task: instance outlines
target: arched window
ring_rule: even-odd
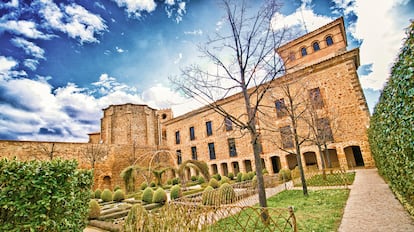
[[[313,45],[313,50],[316,51],[320,50],[319,43],[318,42],[314,42]]]
[[[307,55],[307,51],[305,47],[304,47],[302,48],[301,49],[301,53],[302,57]]]
[[[326,39],[326,44],[327,46],[331,46],[333,44],[333,40],[331,36],[327,36]]]

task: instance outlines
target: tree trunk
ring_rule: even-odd
[[[332,168],[332,165],[329,154],[329,149],[328,151],[327,145],[328,144],[324,143],[324,149],[325,149],[324,151],[326,158],[327,156],[328,168]]]
[[[306,181],[303,167],[301,157],[300,147],[298,134],[297,133],[296,125],[297,124],[293,123],[294,136],[296,151],[296,155],[297,161],[299,168],[301,179],[303,191],[304,196],[308,196],[307,184]]]
[[[323,180],[326,180],[327,179],[326,174],[325,165],[325,161],[322,149],[320,145],[318,145],[318,148],[321,160],[322,172]]]

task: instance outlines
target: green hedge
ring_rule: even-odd
[[[383,90],[370,122],[369,138],[372,154],[374,158],[380,174],[387,179],[391,187],[397,194],[402,196],[402,201],[408,203],[407,207],[414,216],[414,135],[414,68],[414,22],[412,22],[407,34],[407,38],[397,60],[392,69],[390,78]]]
[[[77,170],[78,163],[73,160],[31,161],[26,162],[15,160],[0,159],[0,231],[82,231],[86,226],[87,221],[90,196],[90,189],[92,184],[93,176],[92,171]]]

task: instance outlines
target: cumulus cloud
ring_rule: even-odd
[[[12,58],[3,56],[0,56],[0,77],[7,77],[10,70],[18,64],[19,63]]]
[[[38,65],[39,65],[39,61],[35,59],[25,59],[23,62],[24,66],[28,68],[33,71],[36,70]]]
[[[136,17],[141,17],[141,12],[145,11],[149,13],[155,10],[157,5],[154,0],[114,0],[112,1],[116,2],[119,7],[125,7],[126,12],[131,16]]]
[[[8,20],[10,21],[2,22],[0,24],[0,28],[3,28],[3,30],[6,30],[14,34],[18,35],[22,35],[28,38],[37,39],[49,39],[54,36],[47,34],[46,34],[38,30],[36,25],[34,22],[26,20]]]
[[[39,59],[45,59],[44,54],[44,50],[35,44],[34,43],[22,38],[14,38],[10,41],[17,47],[22,48],[25,52],[27,54]]]

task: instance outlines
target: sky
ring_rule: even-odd
[[[172,108],[175,117],[199,106],[191,100],[184,98],[172,89],[168,77],[180,75],[180,69],[197,62],[200,56],[197,46],[203,43],[207,37],[223,30],[223,13],[216,0],[76,0],[34,0],[30,1],[0,0],[0,140],[11,140],[88,142],[88,133],[99,131],[102,110],[110,105],[127,103],[146,104],[157,109]],[[298,36],[324,25],[340,17],[344,17],[348,40],[348,49],[360,48],[361,67],[357,70],[371,113],[376,103],[405,37],[405,30],[414,18],[414,0],[281,0],[282,6],[280,12],[274,15],[279,25],[294,28]],[[262,1],[251,1],[256,5]]]

